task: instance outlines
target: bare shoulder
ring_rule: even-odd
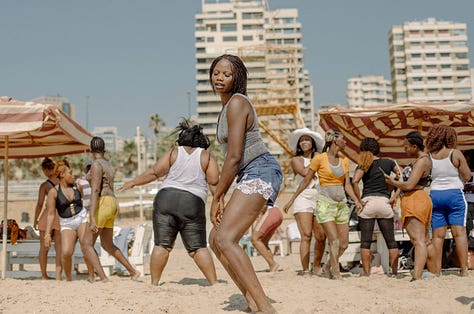
[[[245,110],[250,110],[250,104],[247,98],[242,95],[238,94],[234,94],[228,104],[228,110],[236,110],[240,111]]]

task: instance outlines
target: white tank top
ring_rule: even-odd
[[[311,180],[306,189],[319,189],[319,179],[316,173],[313,179]],[[295,176],[295,186],[297,187],[303,179],[303,178],[304,177],[297,173]],[[311,160],[310,158],[303,157],[304,162],[304,166],[305,168],[310,164]]]
[[[436,190],[459,189],[463,189],[463,184],[459,176],[459,170],[453,165],[451,161],[451,156],[454,150],[451,150],[449,154],[446,158],[439,160],[432,158],[431,153],[430,156],[432,163],[432,168],[431,175],[432,179],[431,186],[431,190]]]
[[[201,166],[201,154],[203,150],[202,148],[196,148],[190,155],[182,146],[178,146],[178,152],[177,159],[170,168],[168,175],[159,188],[161,189],[169,187],[188,191],[193,194],[201,198],[206,204],[207,198],[207,191],[208,187],[205,174]]]

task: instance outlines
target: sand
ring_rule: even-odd
[[[0,313],[84,313],[90,311],[102,313],[239,313],[246,308],[245,300],[217,260],[216,265],[219,283],[210,287],[183,247],[173,250],[162,277],[161,286],[151,286],[149,275],[141,277],[141,282],[132,281],[127,277],[113,275],[107,283],[97,282],[90,284],[85,275],[75,275],[73,282],[41,281],[38,272],[30,272],[34,277],[23,279],[8,278],[0,283]],[[442,277],[410,283],[410,277],[407,273],[402,279],[390,278],[384,275],[373,275],[368,278],[349,273],[343,273],[343,280],[332,280],[316,276],[303,277],[296,274],[300,267],[298,254],[294,253],[287,256],[274,257],[281,266],[279,271],[273,273],[267,272],[267,266],[262,257],[256,256],[251,259],[260,280],[269,298],[279,313],[405,313],[409,311],[419,313],[474,313],[474,271],[470,271],[471,277],[460,277],[453,271],[446,271]],[[48,265],[48,270],[53,270],[53,265]]]

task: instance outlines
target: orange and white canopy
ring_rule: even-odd
[[[380,157],[389,157],[396,160],[402,165],[406,165],[413,160],[406,155],[403,148],[403,139],[409,131],[418,131],[425,137],[431,125],[446,124],[455,128],[458,136],[458,144],[457,148],[461,150],[474,149],[474,103],[444,102],[442,103],[413,103],[401,105],[395,105],[359,110],[349,110],[345,108],[334,108],[320,112],[320,125],[325,131],[332,128],[342,132],[346,141],[345,155],[354,162],[358,160],[359,147],[361,140],[366,137],[373,137],[378,141],[381,148]]]

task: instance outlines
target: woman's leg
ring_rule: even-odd
[[[276,271],[279,265],[279,264],[275,262],[273,258],[273,254],[269,248],[268,245],[269,240],[271,237],[271,235],[266,235],[259,231],[254,230],[252,233],[251,240],[252,244],[255,248],[265,260],[267,263],[269,267],[270,272],[275,271]]]
[[[460,272],[461,276],[467,276],[468,274],[467,259],[468,261],[468,244],[467,240],[466,227],[462,226],[455,225],[451,225],[451,230],[456,246],[456,253],[458,257],[460,265]]]
[[[248,292],[246,288],[236,273],[232,270],[231,266],[224,255],[220,250],[216,243],[215,239],[215,235],[217,231],[215,228],[212,228],[209,235],[209,244],[212,250],[227,272],[239,289],[244,297],[246,298],[248,305],[248,310],[252,311],[256,311],[257,307],[252,297]]]
[[[99,231],[101,242],[101,247],[118,261],[126,268],[130,275],[133,280],[138,279],[141,274],[130,264],[128,260],[123,254],[119,248],[114,245],[113,240],[113,228],[100,228]]]
[[[217,282],[217,277],[215,268],[214,263],[208,249],[206,248],[201,248],[193,252],[188,253],[194,260],[196,264],[204,275],[211,286]]]
[[[330,279],[334,277],[338,278],[340,276],[339,271],[338,259],[339,255],[339,243],[338,230],[334,221],[330,221],[321,224],[326,235],[329,243],[329,257],[324,267],[326,273],[327,273]]]
[[[312,212],[302,212],[297,214],[296,212],[295,217],[299,231],[301,236],[300,249],[300,257],[302,268],[303,274],[309,273],[310,249],[310,244],[312,236],[313,225],[313,221],[314,217]]]
[[[434,255],[433,258],[433,268],[432,272],[436,275],[441,275],[442,263],[443,251],[443,247],[446,233],[447,229],[447,226],[441,226],[443,227],[436,228],[432,230],[432,237],[431,242],[433,246]]]
[[[337,260],[337,272],[333,271],[333,274],[337,280],[341,278],[341,276],[339,272],[339,260],[340,256],[342,256],[346,249],[347,249],[349,240],[349,226],[348,222],[346,223],[336,224],[337,231],[338,235],[339,245]]]
[[[398,271],[398,259],[399,251],[398,246],[395,240],[394,233],[394,227],[393,218],[379,218],[377,220],[379,228],[383,236],[388,249],[389,249],[389,263],[391,270],[392,275],[397,275]]]
[[[370,248],[372,240],[375,221],[375,218],[366,218],[358,217],[358,223],[360,231],[361,242],[360,253],[363,269],[363,276],[370,276],[371,260],[371,252]]]
[[[173,249],[169,249],[159,246],[155,245],[153,249],[150,261],[151,283],[153,285],[159,285],[159,281],[161,277],[163,271],[167,263],[169,256],[169,252]]]
[[[62,249],[61,254],[61,258],[64,271],[66,277],[66,281],[72,281],[72,255],[73,255],[77,238],[77,235],[75,231],[68,229],[61,231]]]
[[[256,275],[250,260],[238,243],[239,240],[256,218],[266,201],[260,194],[253,194],[249,195],[245,194],[239,190],[234,190],[229,202],[226,204],[221,223],[215,235],[215,242],[220,252],[224,255],[232,270],[237,276],[244,287],[252,297],[256,304],[259,311],[270,313],[275,312],[266,295]]]
[[[83,223],[77,228],[77,233],[81,248],[88,271],[89,275],[92,273],[92,282],[94,279],[94,268],[92,263],[89,259],[89,256],[86,254],[84,249],[85,245],[84,241],[84,237],[86,230],[88,227],[87,223]]]
[[[324,232],[323,227],[317,221],[316,217],[313,216],[313,233],[315,238],[314,249],[313,268],[313,272],[317,274],[321,273],[321,261],[324,254],[325,247],[326,243],[326,236]]]
[[[62,260],[61,256],[62,248],[61,244],[62,242],[62,236],[60,231],[58,230],[54,230],[53,235],[55,250],[56,254],[55,259],[55,265],[56,269],[55,270],[56,276],[56,280],[62,280]]]
[[[406,229],[412,243],[414,247],[414,251],[415,255],[414,259],[413,280],[418,280],[422,278],[422,273],[426,263],[428,254],[427,244],[426,237],[426,226],[420,221],[414,217],[407,217],[405,221]]]
[[[89,280],[91,283],[94,282],[94,271],[99,275],[100,280],[104,281],[108,280],[101,265],[99,257],[97,253],[94,248],[94,245],[97,238],[98,234],[94,234],[90,229],[90,225],[87,223],[83,233],[82,239],[81,246],[85,259],[90,262],[91,268],[88,267],[89,275]]]
[[[38,256],[40,268],[42,275],[42,280],[53,279],[47,275],[47,261],[49,248],[44,247],[44,238],[45,232],[40,230],[40,247]],[[61,252],[60,251],[56,251],[56,256],[61,256]]]

